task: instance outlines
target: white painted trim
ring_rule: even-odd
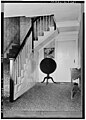
[[[80,24],[78,20],[74,20],[70,21],[58,22],[56,24],[57,27],[70,27],[75,26],[79,26]]]
[[[66,40],[70,41],[68,40],[74,40],[78,39],[78,31],[73,31],[71,32],[62,32],[59,34],[58,35],[56,38],[58,41],[68,41]]]

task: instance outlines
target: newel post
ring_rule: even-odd
[[[14,96],[14,58],[9,58],[10,60],[10,102],[13,102]]]

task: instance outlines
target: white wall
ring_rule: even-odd
[[[56,21],[63,21],[68,20],[66,21],[74,20],[78,19],[81,6],[80,3],[12,3],[8,4],[10,3],[5,3],[4,9],[5,17],[12,16],[33,16],[42,15],[51,14],[55,14]]]
[[[78,55],[77,51],[78,53],[78,48],[76,44],[77,44],[78,38],[78,32],[67,32],[69,33],[65,32],[60,34],[54,39],[53,43],[54,41],[55,43],[55,60],[57,64],[57,69],[49,76],[53,77],[54,81],[59,82],[69,82],[71,81],[70,76],[71,78],[70,74],[70,70],[69,68],[69,71],[65,69],[68,67],[69,67],[68,65],[70,65],[70,67],[71,68],[72,67],[78,67]],[[40,67],[40,63],[43,58],[44,60],[44,48],[40,50],[39,53],[39,63],[38,67],[39,71],[39,82],[41,82],[44,78],[46,75],[46,73],[45,75],[42,71],[41,73]],[[67,55],[69,56],[66,62],[69,62],[66,64],[64,64],[64,62],[66,59],[67,58],[63,58]],[[50,46],[51,48],[51,44],[50,43],[47,45],[43,47],[47,47]],[[58,60],[59,54],[61,56],[61,60],[60,62],[60,57]],[[73,65],[74,59],[75,58],[75,65],[74,63]],[[64,66],[64,69],[63,69],[60,67]],[[69,45],[67,49],[66,50],[67,45]],[[73,54],[75,50],[75,54],[73,55]],[[49,82],[52,82],[50,79]],[[66,48],[62,48],[62,46],[64,47]],[[75,49],[74,51],[74,47],[75,45]],[[72,55],[70,54],[71,52],[72,54]],[[73,58],[71,57],[75,57],[74,58]],[[61,43],[62,41],[62,45]],[[72,42],[72,46],[71,44]],[[62,54],[61,52],[62,50]],[[71,63],[71,65],[70,64]]]

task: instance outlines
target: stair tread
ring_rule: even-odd
[[[18,48],[18,50],[20,46],[12,46],[12,48]]]
[[[12,53],[8,53],[7,56],[7,58],[14,57],[15,57],[16,54]]]
[[[15,48],[12,49],[10,49],[9,52],[14,52],[12,51],[16,52],[19,50]]]

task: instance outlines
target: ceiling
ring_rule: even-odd
[[[5,17],[18,16],[29,16],[27,17],[31,16],[44,15],[50,14],[54,14],[57,22],[60,21],[60,22],[63,21],[76,20],[78,19],[81,7],[81,4],[79,3],[5,3],[4,8]]]
[[[62,30],[62,32],[66,30],[67,31],[75,31],[79,29],[77,27],[79,26],[78,21],[80,17],[81,11],[81,4],[79,3],[5,3],[4,6],[4,13],[5,17],[21,16],[25,16],[29,17],[41,15],[41,16],[43,15],[47,15],[54,14],[54,16],[57,26],[58,27],[61,32]]]

